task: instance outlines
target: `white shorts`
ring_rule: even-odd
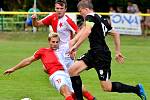
[[[70,79],[69,74],[68,74],[63,71],[57,71],[49,77],[49,79],[52,85],[60,92],[60,90],[61,86],[66,85],[68,86],[71,92],[74,92],[72,86],[71,80]]]
[[[70,58],[72,57],[65,57],[65,64],[67,68],[68,69],[74,62],[75,61]]]
[[[64,62],[67,68],[68,69],[74,62],[73,58],[72,60],[69,54],[69,44],[67,42],[66,44],[60,45],[60,52],[66,53],[65,54],[64,56],[65,58]]]

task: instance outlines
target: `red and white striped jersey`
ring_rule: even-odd
[[[40,49],[36,51],[34,55],[35,59],[41,59],[41,60],[47,71],[50,77],[54,72],[55,72],[59,70],[64,70],[66,72],[67,70],[65,64],[65,57],[64,59],[65,55],[65,51],[66,53],[65,48],[63,52],[62,49],[60,50],[61,49],[55,50],[50,49],[52,48],[40,48]]]
[[[58,17],[57,13],[53,13],[52,15],[48,15],[48,16],[42,19],[43,24],[49,26],[47,25],[51,25],[52,28],[54,32],[56,32],[60,34],[60,45],[61,45],[65,44],[69,42],[69,40],[73,38],[73,33],[76,32],[77,32],[78,28],[76,24],[73,22],[71,18],[68,17],[70,16],[65,15],[61,18],[58,18]]]

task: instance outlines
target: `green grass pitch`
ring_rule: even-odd
[[[29,66],[20,70],[18,70],[14,73],[8,76],[3,76],[3,71],[13,66],[18,63],[22,59],[32,55],[38,48],[43,47],[47,47],[47,38],[48,34],[46,33],[0,33],[0,100],[19,100],[26,97],[32,98],[32,100],[64,100],[64,99],[50,84],[48,80],[48,76],[43,72],[42,65],[40,61],[35,62]],[[109,46],[112,52],[112,73],[111,80],[114,81],[118,81],[129,84],[130,85],[135,85],[138,83],[142,83],[148,96],[150,93],[150,76],[149,78],[150,70],[150,37],[145,38],[141,36],[121,36],[121,48],[123,54],[126,58],[124,64],[118,64],[114,59],[115,54],[114,53],[114,45],[111,36],[108,36],[106,39]],[[95,96],[96,96],[97,100],[140,100],[140,98],[134,94],[116,93],[111,93],[103,92],[99,84],[98,78],[95,71],[94,70],[90,70],[82,73],[81,75],[83,82],[83,83],[90,92]],[[78,57],[82,54],[86,52],[88,47],[89,46],[87,40],[81,47],[78,52]],[[149,96],[148,99],[149,100],[150,98]]]

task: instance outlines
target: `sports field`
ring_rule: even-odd
[[[3,71],[10,67],[11,67],[16,64],[22,59],[32,55],[38,48],[43,47],[47,47],[47,33],[0,33],[0,100],[20,100],[21,98],[28,97],[33,99],[31,100],[64,100],[64,98],[49,84],[48,77],[43,71],[41,62],[39,61],[35,62],[29,66],[23,69],[19,70],[18,70],[14,73],[8,76],[3,76]],[[150,37],[145,38],[141,36],[121,36],[122,52],[126,58],[125,63],[123,64],[119,64],[115,62],[114,57],[114,45],[111,36],[106,37],[109,46],[112,52],[112,75],[111,80],[116,81],[120,81],[131,85],[135,85],[138,83],[142,83],[144,86],[148,96],[150,93],[150,75],[149,77],[150,71]],[[94,96],[96,96],[97,100],[140,100],[140,98],[134,94],[125,94],[111,93],[107,93],[102,91],[96,74],[94,70],[89,70],[91,71],[86,71],[81,74],[83,82],[87,89],[91,91]],[[82,54],[88,50],[88,42],[85,42],[81,47],[78,52],[78,56]],[[146,100],[150,100],[150,96],[148,99]]]

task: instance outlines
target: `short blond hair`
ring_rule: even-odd
[[[86,8],[93,9],[93,5],[91,1],[89,0],[83,0],[79,1],[79,3],[77,5],[78,10],[81,8]]]
[[[50,32],[52,33],[49,33],[48,37],[48,41],[52,40],[51,39],[51,38],[56,37],[58,37],[60,40],[59,35],[59,34],[55,32]]]

